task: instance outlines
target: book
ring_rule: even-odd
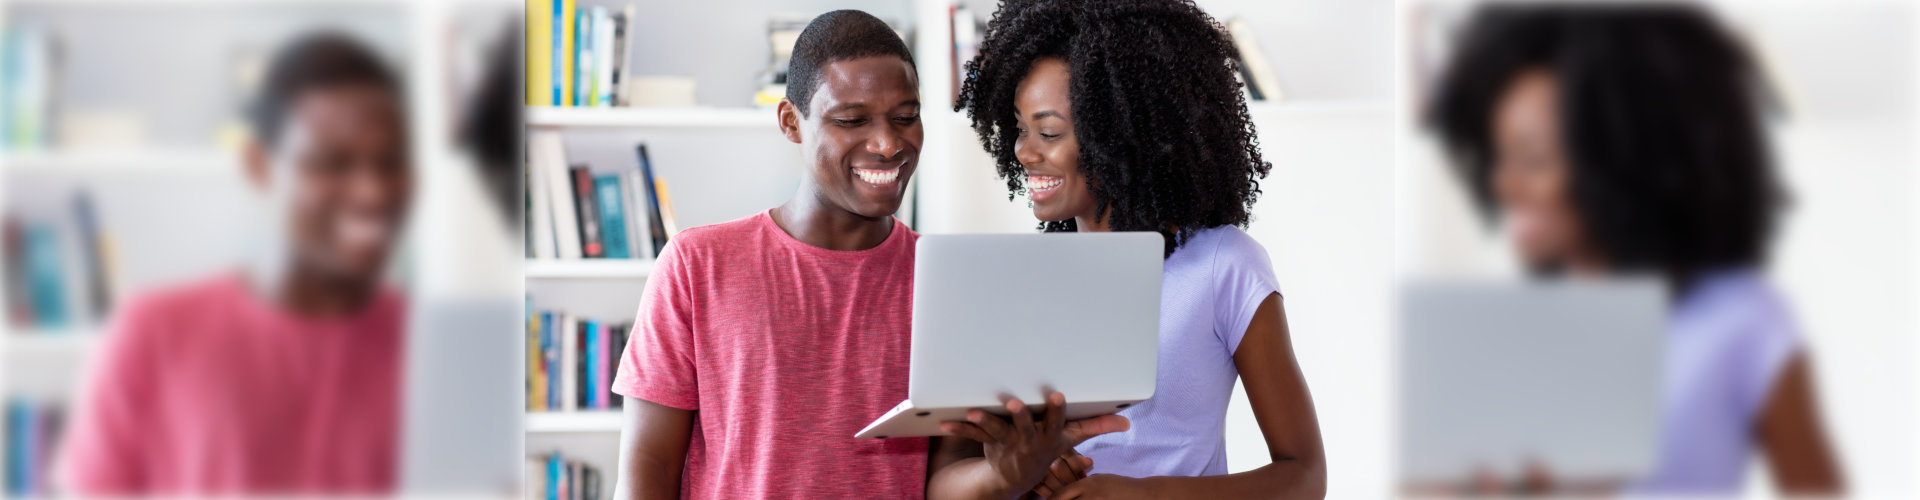
[[[589,104],[596,107],[609,107],[613,104],[612,96],[614,89],[612,80],[615,51],[614,39],[617,28],[614,24],[614,18],[608,9],[602,6],[595,6],[593,10],[594,18],[594,55],[596,59],[594,65],[593,100]]]
[[[575,205],[574,209],[583,257],[590,258],[604,257],[604,248],[600,233],[599,209],[597,205],[593,176],[586,166],[575,166],[570,169]]]
[[[86,282],[88,317],[96,321],[107,317],[111,310],[113,292],[111,275],[113,271],[110,240],[100,227],[96,208],[89,190],[76,192],[72,201],[74,217],[82,248],[81,255]]]
[[[67,326],[69,319],[66,289],[63,282],[64,274],[57,231],[50,223],[33,223],[26,226],[25,243],[26,270],[34,324],[55,330]]]
[[[651,215],[648,208],[651,204],[648,197],[652,190],[646,188],[640,172],[636,169],[622,175],[622,184],[623,196],[627,201],[628,213],[626,218],[629,224],[628,245],[632,258],[649,259],[655,256],[652,241],[650,221]]]
[[[593,95],[595,78],[594,65],[598,59],[595,53],[595,20],[594,9],[599,7],[590,7],[576,12],[575,66],[573,78],[574,92],[573,106],[584,107],[593,105],[595,99]]]
[[[4,245],[6,298],[8,311],[7,316],[10,322],[17,325],[29,325],[34,322],[33,307],[27,279],[27,267],[25,253],[25,229],[22,221],[13,217],[7,217],[4,222]]]
[[[525,53],[524,59],[526,106],[552,106],[555,99],[552,93],[554,49],[553,16],[546,14],[552,11],[557,0],[525,0]]]
[[[527,338],[526,342],[527,362],[526,366],[528,411],[545,411],[549,408],[547,404],[545,374],[547,370],[542,339],[545,326],[542,313],[530,313],[528,319]]]
[[[570,412],[578,410],[578,388],[579,384],[577,367],[580,363],[578,333],[580,324],[570,316],[561,315],[560,326],[560,338],[561,342],[560,361],[556,375],[561,379],[561,389],[559,393],[561,399],[560,410]]]
[[[660,216],[665,233],[670,240],[676,234],[678,229],[666,179],[656,177],[654,189],[660,211]]]
[[[632,257],[628,243],[628,227],[624,189],[621,185],[621,177],[617,175],[594,175],[593,184],[599,210],[600,234],[605,257],[615,259],[627,259]]]
[[[583,385],[581,391],[582,407],[589,409],[602,409],[597,389],[600,383],[598,369],[601,365],[601,358],[604,347],[601,340],[600,323],[592,320],[586,320],[583,325],[583,341],[585,360],[581,365]]]
[[[560,402],[560,377],[555,375],[560,365],[560,350],[561,346],[559,342],[561,314],[550,313],[543,313],[542,346],[544,361],[542,375],[544,379],[544,398],[546,402],[546,411],[557,411],[562,409]]]
[[[558,131],[538,131],[532,133],[528,140],[529,157],[534,163],[533,168],[540,171],[534,175],[544,176],[544,181],[536,183],[545,184],[549,205],[544,219],[551,223],[555,252],[554,257],[561,259],[577,259],[582,257],[582,252],[573,186],[567,166],[562,137]]]
[[[622,323],[613,328],[610,332],[612,338],[609,351],[613,360],[617,360],[624,355],[631,331],[635,323]],[[608,370],[609,382],[603,389],[607,391],[610,409],[618,410],[623,408],[624,396],[612,392],[611,380],[618,374],[618,361],[609,361]]]
[[[547,138],[541,135],[557,134],[557,132],[543,131],[530,134],[527,148],[529,160],[525,169],[526,216],[525,221],[528,243],[528,257],[536,259],[554,259],[558,257],[557,241],[555,236],[550,188],[547,185],[544,162],[532,159],[552,155],[544,148],[557,147],[546,142]]]
[[[642,180],[641,186],[647,191],[649,219],[648,231],[651,245],[652,255],[656,256],[660,255],[668,241],[669,236],[663,217],[660,197],[657,188],[656,180],[646,146],[643,142],[635,147],[638,160],[638,167]]]
[[[553,71],[552,83],[554,91],[553,106],[570,106],[573,102],[573,79],[575,50],[574,45],[576,27],[575,12],[575,0],[555,0],[552,19],[554,36]]]
[[[629,106],[630,97],[625,87],[628,80],[629,64],[628,60],[632,52],[631,46],[633,38],[629,32],[632,24],[637,19],[637,11],[635,5],[630,3],[625,6],[622,13],[615,15],[614,24],[612,71],[610,80],[612,88],[611,106]]]

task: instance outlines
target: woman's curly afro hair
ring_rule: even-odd
[[[976,57],[964,64],[965,78],[954,110],[966,110],[985,150],[994,155],[997,173],[1007,181],[1011,198],[1024,193],[1024,168],[1016,158],[1017,113],[1013,106],[1016,89],[1036,59],[1062,57],[1070,67],[1070,92],[1075,134],[1082,147],[1077,170],[1086,177],[1099,214],[1106,212],[1110,228],[1117,231],[1158,231],[1167,237],[1166,255],[1186,242],[1196,230],[1226,225],[1245,226],[1260,192],[1258,183],[1272,168],[1262,157],[1239,81],[1235,49],[1223,27],[1189,0],[1006,0],[988,24]],[[1043,232],[1076,231],[1074,220],[1040,223]]]

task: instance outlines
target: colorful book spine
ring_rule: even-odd
[[[67,306],[57,230],[49,224],[28,224],[26,236],[26,250],[29,290],[32,297],[33,314],[39,326],[52,329],[62,328],[68,324]]]
[[[591,172],[584,166],[572,168],[570,172],[576,205],[575,212],[583,257],[596,258],[605,256],[593,179]]]
[[[594,188],[597,195],[600,214],[600,233],[606,258],[623,259],[632,258],[632,252],[629,250],[626,207],[623,198],[624,193],[619,175],[610,174],[594,176]]]
[[[574,84],[574,98],[571,105],[582,107],[591,106],[593,102],[594,64],[597,59],[594,52],[595,29],[593,7],[576,12],[576,24]]]
[[[635,147],[639,169],[643,182],[642,186],[648,193],[649,230],[652,248],[652,255],[658,256],[663,250],[668,241],[668,235],[662,215],[660,193],[656,192],[657,183],[645,144],[640,144]]]
[[[558,340],[560,334],[559,315],[554,313],[543,313],[542,348],[545,359],[543,375],[546,380],[545,388],[546,410],[551,411],[557,411],[562,409],[560,402],[560,377],[555,375],[560,365],[560,352],[561,346]]]
[[[525,78],[526,106],[552,106],[555,99],[552,93],[554,50],[553,16],[547,14],[554,11],[555,0],[525,0]]]
[[[572,77],[574,72],[575,40],[575,0],[554,0],[552,21],[554,29],[553,76],[553,106],[569,106],[573,101]]]

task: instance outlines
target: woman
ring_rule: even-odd
[[[1583,276],[1650,273],[1665,277],[1674,300],[1667,349],[1662,443],[1654,471],[1625,487],[1635,493],[1667,495],[1731,495],[1739,491],[1751,453],[1763,452],[1779,489],[1791,495],[1840,494],[1844,483],[1822,430],[1807,353],[1785,303],[1761,273],[1782,194],[1773,172],[1761,116],[1762,87],[1750,56],[1705,13],[1691,6],[1510,5],[1485,8],[1472,20],[1433,97],[1429,119],[1484,214],[1507,224],[1519,257],[1538,273]],[[1526,489],[1554,489],[1533,479]]]
[[[1069,449],[1082,434],[1043,423],[1014,431],[1012,425],[981,413],[948,426],[955,435],[936,446],[928,495],[933,498],[976,498],[1032,491],[1046,498],[1175,497],[1212,498],[1263,497],[1321,498],[1325,491],[1325,471],[1317,422],[1304,378],[1292,354],[1282,303],[1265,249],[1242,231],[1270,165],[1262,160],[1236,75],[1235,51],[1220,25],[1188,0],[1062,1],[1005,2],[989,24],[977,58],[969,62],[957,109],[965,109],[1011,192],[1028,196],[1043,231],[1157,231],[1166,237],[1156,391],[1151,399],[1122,411],[1131,430],[1095,436]],[[1250,471],[1226,475],[1224,427],[1226,408],[1237,378],[1243,382],[1273,463]]]

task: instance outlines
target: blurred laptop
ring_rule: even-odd
[[[1660,434],[1661,386],[1667,311],[1663,287],[1652,281],[1564,281],[1559,282],[1433,281],[1402,285],[1399,304],[1399,402],[1400,477],[1403,489],[1468,482],[1479,468],[1503,478],[1519,478],[1528,462],[1545,466],[1555,478],[1576,481],[1629,480],[1651,470]]]
[[[525,409],[524,388],[524,304],[507,294],[476,294],[465,296],[417,296],[411,306],[408,333],[405,397],[401,457],[400,492],[405,496],[518,497],[524,468],[521,421]]]

